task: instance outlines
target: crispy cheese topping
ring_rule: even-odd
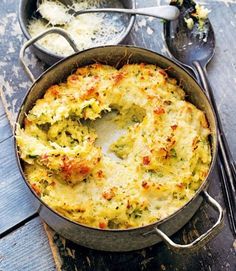
[[[113,228],[121,229],[145,225],[162,219],[170,215],[181,207],[191,199],[207,175],[211,161],[211,152],[208,137],[210,131],[204,113],[185,100],[185,94],[183,90],[177,83],[175,79],[169,77],[166,71],[154,65],[142,64],[127,64],[118,70],[110,66],[99,64],[78,68],[76,72],[68,77],[66,82],[51,86],[46,92],[43,98],[38,100],[25,118],[24,127],[18,127],[16,137],[20,155],[25,162],[24,169],[26,177],[32,188],[41,199],[52,208],[61,214],[77,222],[102,229]],[[118,159],[113,159],[98,146],[98,139],[102,141],[98,134],[94,124],[97,120],[101,121],[108,114],[112,114],[112,121],[122,128],[124,132],[110,144],[109,149]]]

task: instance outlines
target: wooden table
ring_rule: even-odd
[[[2,100],[0,104],[0,238],[0,271],[22,270],[45,271],[58,269],[67,270],[197,270],[236,270],[236,259],[235,254],[236,244],[228,223],[227,216],[225,216],[225,225],[221,233],[197,253],[186,255],[177,255],[173,253],[162,243],[143,250],[129,253],[108,253],[95,251],[81,247],[61,238],[57,234],[49,233],[48,239],[42,222],[32,204],[32,196],[22,179],[16,165],[13,149],[13,141],[12,132],[7,115],[14,119],[23,97],[30,83],[18,61],[19,50],[25,40],[18,24],[16,11],[19,2],[15,0],[0,0],[0,33],[1,37],[0,48],[0,86],[2,94]],[[217,46],[215,56],[208,67],[209,77],[215,92],[215,97],[222,121],[234,158],[236,159],[236,44],[236,0],[206,0],[206,6],[211,9],[210,19],[215,30]],[[148,48],[169,56],[163,41],[162,25],[160,21],[150,18],[138,17],[134,27],[126,41],[127,43]],[[215,214],[209,207],[203,204],[193,218],[186,226],[173,236],[174,241],[185,243],[191,241],[214,222]],[[221,205],[225,207],[218,173],[216,168],[215,176],[212,180],[209,191]],[[39,74],[47,67],[37,59],[32,53],[28,52],[27,61],[35,74]],[[152,6],[162,2],[152,0],[144,1],[138,0],[139,6]],[[50,248],[53,248],[54,258]]]

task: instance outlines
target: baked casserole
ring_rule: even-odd
[[[187,203],[193,196],[207,176],[211,161],[211,150],[208,138],[210,130],[204,113],[189,102],[185,100],[185,93],[176,79],[168,77],[168,71],[151,64],[126,64],[120,69],[97,63],[92,65],[81,67],[68,77],[66,82],[51,86],[46,92],[43,98],[38,100],[26,116],[24,122],[24,127],[17,127],[16,138],[20,156],[24,163],[24,172],[29,183],[37,195],[50,207],[59,213],[76,222],[100,229],[124,229],[143,226],[161,220],[170,215]],[[98,142],[106,139],[106,131],[103,139],[97,132],[95,123],[110,115],[110,120],[124,132],[109,145],[109,152],[114,154],[115,158],[105,153]]]

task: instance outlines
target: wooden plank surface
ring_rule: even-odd
[[[5,109],[4,110],[3,103],[2,103],[2,100],[0,99],[0,117],[2,118],[4,114],[5,115]],[[1,131],[1,128],[0,128],[0,131]],[[0,127],[2,127],[0,126]]]
[[[12,136],[12,132],[10,128],[9,122],[6,116],[6,114],[2,114],[4,115],[0,116],[0,143],[8,138]]]
[[[56,270],[48,242],[48,240],[41,222],[40,218],[35,218],[9,235],[5,237],[0,240],[0,270],[3,271],[51,271]]]
[[[32,216],[36,212],[32,204],[32,196],[25,184],[18,170],[14,153],[12,132],[6,114],[2,114],[0,117],[0,200],[0,212],[1,216],[0,223],[0,236],[4,234],[10,229],[14,227],[18,224]],[[3,106],[0,102],[0,113],[3,112]]]
[[[235,271],[235,251],[236,243],[231,233],[226,218],[226,226],[219,236],[196,254],[184,256],[175,255],[168,250],[164,244],[159,244],[151,248],[136,252],[119,254],[98,252],[80,247],[59,237],[52,232],[48,233],[51,244],[55,244],[54,256],[59,263],[63,259],[62,270],[166,270],[211,270],[215,271],[222,270]],[[236,142],[235,138],[236,130],[236,81],[235,77],[236,67],[236,58],[234,52],[236,52],[236,1],[226,0],[201,0],[212,10],[210,17],[216,36],[216,54],[208,68],[209,78],[212,84],[224,127],[234,158],[236,158]],[[0,223],[0,233],[9,232],[32,217],[34,213],[31,202],[31,195],[22,180],[17,169],[14,155],[10,128],[7,122],[1,103],[0,104],[0,212],[1,216]],[[1,53],[0,65],[1,69],[0,76],[0,87],[3,93],[7,108],[15,117],[24,95],[31,84],[19,64],[18,55],[21,45],[25,40],[18,24],[16,10],[19,2],[15,0],[1,0],[0,5],[1,19],[0,23]],[[41,223],[39,219],[33,219],[32,221],[15,231],[0,240],[0,271],[23,270],[54,270],[55,267]],[[138,17],[134,27],[126,41],[126,43],[145,47],[168,56],[168,52],[164,44],[162,29],[162,24],[159,20],[148,18]],[[174,240],[184,242],[190,241],[200,234],[201,229],[213,223],[216,214],[208,210],[207,206],[203,206],[190,223],[174,236]],[[34,74],[39,74],[47,67],[28,51],[26,55],[26,61]],[[216,174],[210,189],[215,198],[224,206],[218,175]],[[150,0],[144,1],[136,0],[140,7],[155,5],[167,1]],[[56,252],[59,246],[59,253]]]
[[[35,209],[32,204],[32,196],[26,185],[23,180],[16,165],[16,161],[14,156],[13,143],[12,144],[13,138],[11,137],[4,141],[0,145],[0,165],[5,165],[0,167],[0,212],[1,216],[0,223],[0,236],[6,231],[13,227],[17,224],[31,216],[35,213]]]
[[[210,81],[214,91],[214,94],[226,136],[235,161],[236,159],[236,142],[235,138],[236,130],[236,118],[232,116],[236,115],[236,106],[235,108],[236,100],[236,59],[235,55],[236,51],[236,16],[235,18],[236,10],[236,1],[216,1],[206,1],[210,10],[211,8],[210,19],[215,31],[216,47],[215,55],[209,64],[207,69]]]

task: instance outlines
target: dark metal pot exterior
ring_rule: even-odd
[[[36,10],[36,0],[30,1],[32,0],[20,0],[18,14],[19,23],[22,31],[25,36],[28,40],[32,37],[31,36],[28,31],[27,26],[32,15]],[[39,45],[36,44],[32,46],[32,50],[35,55],[41,60],[47,64],[52,65],[57,62],[64,58],[63,56],[60,56],[54,53],[53,53]],[[129,23],[127,27],[123,33],[117,41],[117,44],[121,43],[126,37],[129,33],[133,26],[135,21],[135,15],[131,15],[130,18]],[[136,6],[135,0],[120,0],[121,4],[122,3],[125,8],[135,8]]]
[[[127,251],[140,249],[152,245],[161,241],[161,238],[154,231],[155,227],[163,231],[169,236],[176,232],[186,224],[194,214],[199,207],[202,201],[202,197],[200,193],[207,188],[212,172],[214,166],[217,153],[217,144],[216,123],[214,114],[206,96],[193,77],[176,63],[154,52],[145,49],[129,46],[107,46],[90,49],[70,56],[51,67],[37,79],[29,90],[24,100],[17,118],[17,123],[22,125],[25,115],[32,107],[37,99],[42,97],[49,86],[62,81],[66,79],[68,75],[78,67],[90,64],[96,62],[112,65],[116,67],[120,67],[126,63],[148,63],[155,64],[163,68],[169,68],[168,73],[182,83],[182,85],[187,95],[188,100],[205,112],[212,132],[211,136],[212,152],[212,161],[209,174],[193,198],[187,204],[172,215],[163,220],[156,223],[134,229],[122,230],[103,230],[93,228],[73,222],[62,216],[54,211],[40,200],[40,199],[33,191],[25,178],[20,159],[18,155],[16,143],[15,148],[19,168],[24,179],[34,196],[38,209],[40,215],[50,227],[63,236],[79,244],[90,248],[108,251]]]
[[[48,225],[62,236],[80,245],[97,250],[110,251],[131,251],[141,249],[155,244],[162,241],[160,237],[153,231],[155,225],[149,225],[145,227],[127,230],[104,230],[92,228],[74,223],[62,217],[51,210],[41,203],[40,204],[38,210],[41,217]],[[164,231],[168,236],[172,235],[185,225],[192,217],[199,207],[202,201],[202,197],[200,195],[186,207],[182,209],[180,214],[160,224],[158,228]],[[36,200],[36,204],[38,204],[39,200]]]

